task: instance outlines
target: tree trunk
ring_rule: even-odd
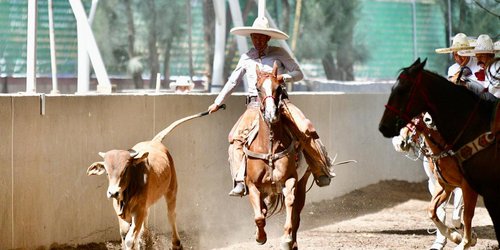
[[[157,45],[156,20],[156,9],[155,0],[149,0],[146,2],[150,15],[149,32],[148,43],[149,55],[150,77],[149,88],[154,88],[156,84],[156,76],[159,71],[159,62]]]
[[[128,41],[127,48],[129,63],[133,58],[137,56],[135,50],[135,27],[132,9],[130,0],[124,0],[125,4],[127,21],[128,37],[127,35]],[[135,70],[129,73],[132,75],[133,82],[136,89],[139,89],[144,88],[144,82],[142,78],[142,70],[138,71]]]
[[[352,32],[348,32],[345,37],[345,42],[339,44],[336,56],[337,58],[337,62],[338,72],[334,78],[334,79],[344,81],[353,81],[354,79],[353,66],[354,62],[353,43],[353,39]]]
[[[337,71],[334,59],[331,53],[327,53],[322,59],[322,62],[325,74],[328,80],[332,80],[335,78],[336,72]]]
[[[284,32],[289,34],[290,28],[290,5],[288,1],[289,0],[282,0],[282,7],[283,9],[281,15],[283,19],[281,26]]]
[[[165,45],[164,60],[164,79],[163,86],[164,88],[168,88],[169,87],[170,79],[170,51],[172,46],[173,40],[172,36],[171,38],[170,36],[166,41]]]
[[[204,23],[203,21],[204,35],[205,65],[204,67],[205,71],[205,75],[207,78],[207,87],[209,90],[212,83],[213,60],[214,58],[214,46],[215,38],[214,34],[215,26],[215,15],[213,3],[213,0],[203,0],[202,5],[203,3],[203,15]]]

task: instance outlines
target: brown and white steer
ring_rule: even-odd
[[[171,249],[182,249],[182,247],[176,225],[176,211],[177,179],[173,160],[166,147],[161,143],[165,136],[174,128],[181,123],[208,114],[205,112],[178,120],[162,131],[150,141],[140,142],[128,150],[111,150],[105,153],[98,153],[104,160],[92,164],[87,170],[87,175],[100,175],[107,173],[109,184],[106,194],[108,198],[112,198],[115,211],[119,222],[123,249],[139,249],[144,225],[147,221],[149,208],[162,197],[166,199],[168,220],[171,226],[172,237],[171,244]]]

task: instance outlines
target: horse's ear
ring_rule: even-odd
[[[424,69],[425,66],[427,61],[427,57],[425,60],[418,65],[416,67],[414,71],[419,72]]]
[[[278,65],[276,61],[274,61],[273,66],[272,75],[275,77],[277,77],[278,73]]]
[[[416,59],[413,64],[408,67],[410,68],[414,66],[419,65],[421,63],[420,58],[420,57]]]
[[[420,64],[423,70],[424,66],[425,67],[427,60],[427,58],[425,58],[423,62]]]

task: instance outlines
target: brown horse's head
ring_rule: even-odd
[[[271,73],[265,72],[260,70],[258,66],[256,68],[257,82],[256,86],[259,93],[259,97],[262,102],[262,109],[265,121],[271,123],[271,124],[276,123],[279,119],[278,108],[280,103],[281,95],[282,91],[277,77],[278,73],[278,67],[276,62],[274,62],[273,69]]]
[[[404,68],[399,76],[397,81],[392,88],[392,90],[387,103],[386,108],[379,124],[379,131],[386,137],[393,137],[399,135],[400,129],[408,123],[412,118],[425,111],[423,106],[426,102],[422,100],[422,97],[419,93],[419,85],[421,85],[422,80],[421,80],[423,69],[427,61],[420,62],[418,58],[410,67]]]

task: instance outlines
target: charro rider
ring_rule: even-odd
[[[471,44],[472,41],[463,33],[459,33],[454,36],[452,41],[452,45],[448,48],[441,48],[434,50],[440,54],[445,54],[452,53],[455,63],[448,68],[447,76],[450,81],[457,84],[462,84],[466,81],[470,79],[478,81],[474,74],[481,69],[478,67],[476,58],[472,56],[463,56],[459,55],[459,51],[464,50],[475,48]]]
[[[246,141],[252,123],[260,112],[260,103],[256,87],[256,65],[263,71],[271,72],[275,61],[278,65],[278,80],[282,83],[298,81],[303,78],[303,74],[299,66],[291,56],[281,47],[268,46],[269,39],[287,39],[288,35],[277,29],[269,28],[268,20],[260,14],[251,27],[238,27],[231,30],[231,34],[246,36],[250,35],[254,47],[240,57],[238,64],[227,81],[224,87],[215,100],[213,104],[207,108],[210,113],[217,111],[228,95],[230,95],[236,86],[242,82],[246,73],[248,84],[247,109],[234,126],[229,135],[230,146],[228,151],[231,171],[234,182],[234,187],[228,195],[235,196],[245,195],[246,189],[244,183],[246,164],[243,149],[243,145]],[[294,105],[285,97],[286,107],[281,112],[293,127],[292,130],[298,138],[304,151],[305,158],[315,179],[317,185],[321,187],[329,185],[334,174],[332,170],[332,163],[310,120]]]
[[[500,52],[500,41],[494,43],[488,34],[481,34],[477,39],[476,45],[474,49],[458,51],[461,56],[476,56],[480,70],[476,73],[477,81],[479,88],[476,88],[475,92],[479,91],[481,94],[486,87],[488,90],[488,92],[483,94],[488,100],[496,101],[496,98],[500,98],[500,89],[496,83],[494,77],[490,77],[496,74],[494,68],[498,67],[497,60],[495,60],[495,54]],[[486,71],[489,74],[485,74]]]

